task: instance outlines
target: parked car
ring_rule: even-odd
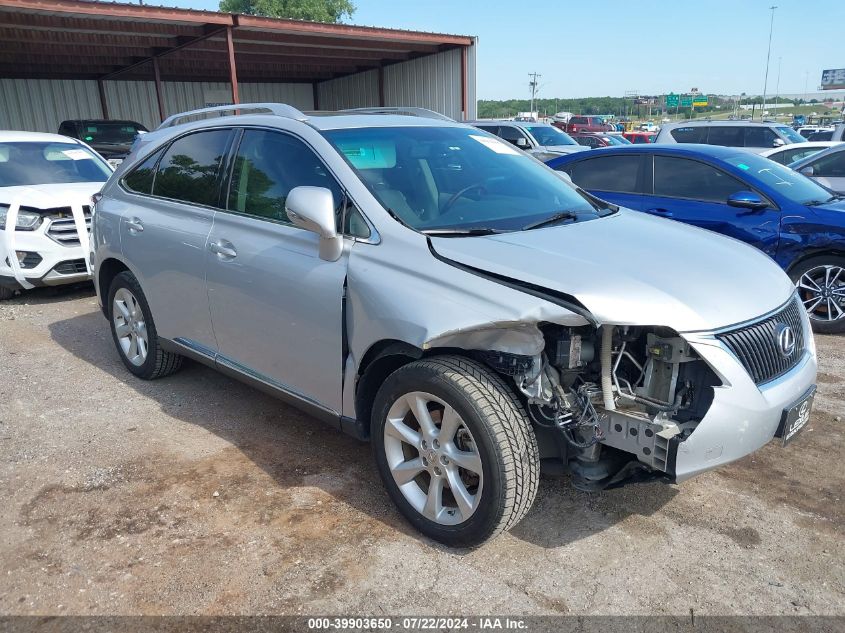
[[[498,121],[484,120],[467,122],[469,124],[495,135],[507,141],[513,145],[528,152],[540,160],[546,160],[552,157],[585,150],[586,148],[580,145],[567,134],[551,124],[543,123],[516,121]]]
[[[639,127],[640,131],[653,132],[658,132],[661,127],[652,121],[641,123]]]
[[[665,125],[657,135],[655,142],[661,144],[685,143],[706,144],[733,147],[742,147],[758,153],[771,148],[795,143],[806,142],[804,138],[789,126],[777,123],[742,121],[698,121],[694,120]]]
[[[845,201],[839,196],[786,167],[755,154],[734,148],[698,145],[657,145],[609,149],[586,155],[589,161],[567,156],[549,162],[550,166],[568,174],[575,184],[604,200],[642,212],[691,224],[718,232],[755,246],[776,261],[796,283],[803,302],[817,332],[845,332]]]
[[[792,144],[770,149],[759,154],[781,164],[788,165],[796,161],[819,152],[823,150],[840,144],[841,143],[828,141],[824,142],[809,142]]]
[[[605,123],[601,117],[597,116],[585,116],[577,115],[571,117],[564,128],[567,133],[588,132],[605,132],[616,128],[615,127]]]
[[[537,490],[541,461],[567,469],[578,486],[594,490],[635,478],[680,481],[751,453],[778,435],[784,443],[806,424],[816,377],[815,349],[807,318],[786,275],[761,253],[712,233],[616,208],[584,194],[560,175],[496,137],[455,122],[419,117],[338,113],[312,117],[282,104],[237,105],[240,116],[216,116],[232,108],[214,108],[173,117],[144,137],[106,185],[94,212],[93,251],[97,292],[120,358],[131,373],[146,380],[173,373],[186,355],[274,394],[371,443],[387,492],[410,523],[431,538],[456,546],[472,546],[516,524],[530,509]]]
[[[85,261],[87,254],[82,244],[88,239],[80,237],[78,230],[83,223],[90,227],[90,197],[99,190],[111,174],[111,169],[100,156],[84,143],[58,135],[27,132],[0,131],[0,300],[10,299],[17,290],[40,286],[52,286],[80,282],[90,278]],[[83,216],[77,221],[73,211],[75,205]],[[13,223],[8,220],[10,215],[17,215]]]
[[[805,125],[798,128],[797,131],[800,135],[807,139],[814,134],[821,132],[832,131],[834,128],[827,126]]]
[[[836,145],[810,156],[798,160],[789,165],[794,170],[812,179],[827,188],[841,194],[845,194],[845,144],[837,143]]]
[[[654,143],[657,136],[657,134],[653,132],[637,131],[630,131],[623,134],[624,138],[632,144],[643,144]]]
[[[62,122],[59,127],[58,134],[81,140],[97,151],[112,167],[116,167],[128,154],[132,144],[138,135],[147,132],[147,128],[137,122],[126,120],[106,120],[85,119],[81,120],[67,120]]]
[[[571,135],[576,142],[592,149],[600,147],[604,147],[631,144],[625,139],[620,135],[612,135],[608,133],[579,133]]]

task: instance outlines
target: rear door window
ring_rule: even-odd
[[[214,206],[218,206],[220,166],[227,151],[232,130],[212,130],[194,133],[180,138],[173,142],[162,157],[155,176],[153,188],[154,195],[187,203]]]
[[[641,163],[641,155],[632,155],[628,156],[608,156],[580,161],[571,165],[568,171],[574,183],[587,190],[597,190],[610,192],[631,193],[638,193],[638,186]]]
[[[831,177],[840,178],[845,177],[845,151],[840,151],[818,159],[818,160],[810,164],[814,171],[814,176],[825,177]]]
[[[680,127],[673,129],[670,133],[673,139],[679,143],[700,143],[702,144],[707,142],[707,126],[689,126],[687,127]]]
[[[710,165],[694,160],[663,156],[654,156],[654,196],[680,198],[711,202],[726,203],[727,197],[738,191],[750,189],[743,182]]]
[[[745,127],[745,146],[748,147],[763,148],[761,147],[769,148],[774,146],[774,141],[779,138],[772,129],[767,127]]]
[[[732,147],[741,147],[745,146],[744,133],[746,128],[739,126],[712,126],[709,130],[707,144],[714,145]]]

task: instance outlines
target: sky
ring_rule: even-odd
[[[521,11],[519,2],[496,0],[353,0],[358,9],[347,23],[478,36],[478,99],[529,98],[529,72],[541,73],[539,98],[565,98],[595,96],[621,96],[629,90],[644,95],[686,92],[695,87],[708,94],[762,94],[772,5],[776,3],[767,94],[774,94],[778,87],[781,94],[813,92],[819,83],[823,69],[845,67],[845,2],[839,0],[645,0],[635,3],[622,0],[535,2],[532,8]],[[147,0],[152,4],[217,10],[218,0]]]

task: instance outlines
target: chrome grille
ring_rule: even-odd
[[[67,208],[51,210],[50,219],[50,224],[47,230],[47,235],[57,243],[68,246],[80,246],[80,241],[70,207]],[[91,226],[91,218],[90,207],[84,205],[83,210],[87,229],[90,234]]]
[[[798,363],[805,349],[805,336],[801,318],[802,305],[795,296],[785,307],[776,313],[757,322],[737,329],[717,334],[717,338],[724,343],[740,361],[754,381],[758,385],[768,382],[786,373]],[[788,326],[792,329],[795,339],[794,351],[788,356],[782,355],[778,339],[778,328],[780,324]]]

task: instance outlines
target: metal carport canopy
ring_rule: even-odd
[[[474,37],[269,18],[184,9],[80,0],[0,0],[0,77],[36,79],[98,79],[103,112],[108,116],[102,82],[113,79],[155,81],[160,115],[164,118],[161,81],[198,82],[224,81],[231,83],[233,103],[239,103],[237,83],[313,83],[316,102],[317,83],[378,68],[380,105],[384,105],[383,70],[385,66],[457,48],[463,49],[461,79],[463,111],[467,112],[467,48],[474,45]]]

